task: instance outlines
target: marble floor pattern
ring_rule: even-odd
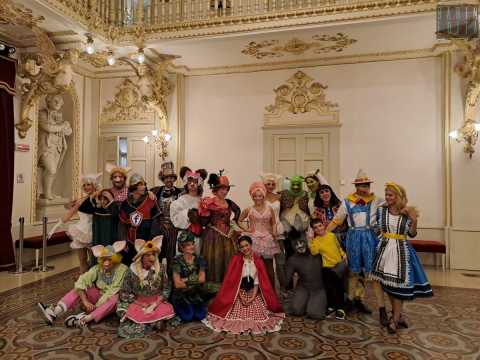
[[[405,305],[410,327],[392,336],[378,326],[378,316],[354,316],[345,321],[330,319],[315,321],[294,317],[287,318],[281,332],[264,336],[235,336],[215,333],[199,323],[184,325],[175,328],[169,327],[166,332],[150,334],[147,338],[127,340],[116,338],[117,319],[112,317],[99,324],[94,324],[82,329],[66,329],[61,318],[54,327],[46,326],[36,310],[35,303],[40,300],[47,303],[57,300],[70,288],[76,276],[76,270],[72,269],[0,294],[0,359],[16,359],[166,359],[258,360],[329,359],[429,359],[436,360],[445,359],[480,360],[480,290],[448,287],[434,287],[435,295],[433,299],[421,300]]]

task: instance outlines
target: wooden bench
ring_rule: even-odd
[[[446,266],[446,245],[440,241],[428,240],[409,240],[414,249],[418,252],[423,252],[430,253],[434,254],[434,265],[437,266],[437,259],[436,255],[441,253],[442,257],[442,269],[445,270]]]
[[[38,268],[39,266],[40,251],[43,245],[43,239],[42,235],[38,235],[40,236],[36,236],[24,238],[24,249],[35,249],[35,267]],[[57,232],[52,235],[52,237],[47,240],[47,247],[71,242],[71,240],[65,231],[60,231],[62,232]],[[19,247],[19,239],[15,242],[18,249]]]

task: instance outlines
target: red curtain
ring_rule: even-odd
[[[0,54],[0,155],[1,172],[0,181],[0,187],[2,194],[2,203],[0,207],[0,269],[10,266],[15,262],[11,231],[11,223],[13,199],[14,163],[14,120],[13,97],[15,93],[16,60]]]

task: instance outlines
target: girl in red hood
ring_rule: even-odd
[[[246,333],[259,334],[279,331],[285,315],[269,280],[265,266],[261,258],[252,251],[252,239],[245,235],[238,238],[239,252],[233,256],[230,262],[221,287],[215,299],[209,307],[209,313],[203,323],[215,331],[224,331],[236,334]]]

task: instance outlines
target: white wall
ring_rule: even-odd
[[[330,88],[326,89],[327,100],[339,103],[341,128],[340,161],[340,177],[347,183],[339,191],[343,196],[351,190],[350,181],[354,178],[359,167],[363,167],[376,182],[373,189],[382,196],[384,182],[394,180],[406,186],[411,203],[418,206],[422,214],[421,225],[427,227],[443,227],[444,219],[442,156],[441,95],[441,64],[438,58],[424,59],[330,66],[300,69],[310,76]],[[186,138],[185,163],[193,167],[206,167],[210,172],[225,168],[235,186],[230,196],[242,206],[249,205],[248,186],[262,170],[262,131],[264,107],[274,102],[273,90],[294,74],[296,69],[242,74],[188,77],[186,81]]]

